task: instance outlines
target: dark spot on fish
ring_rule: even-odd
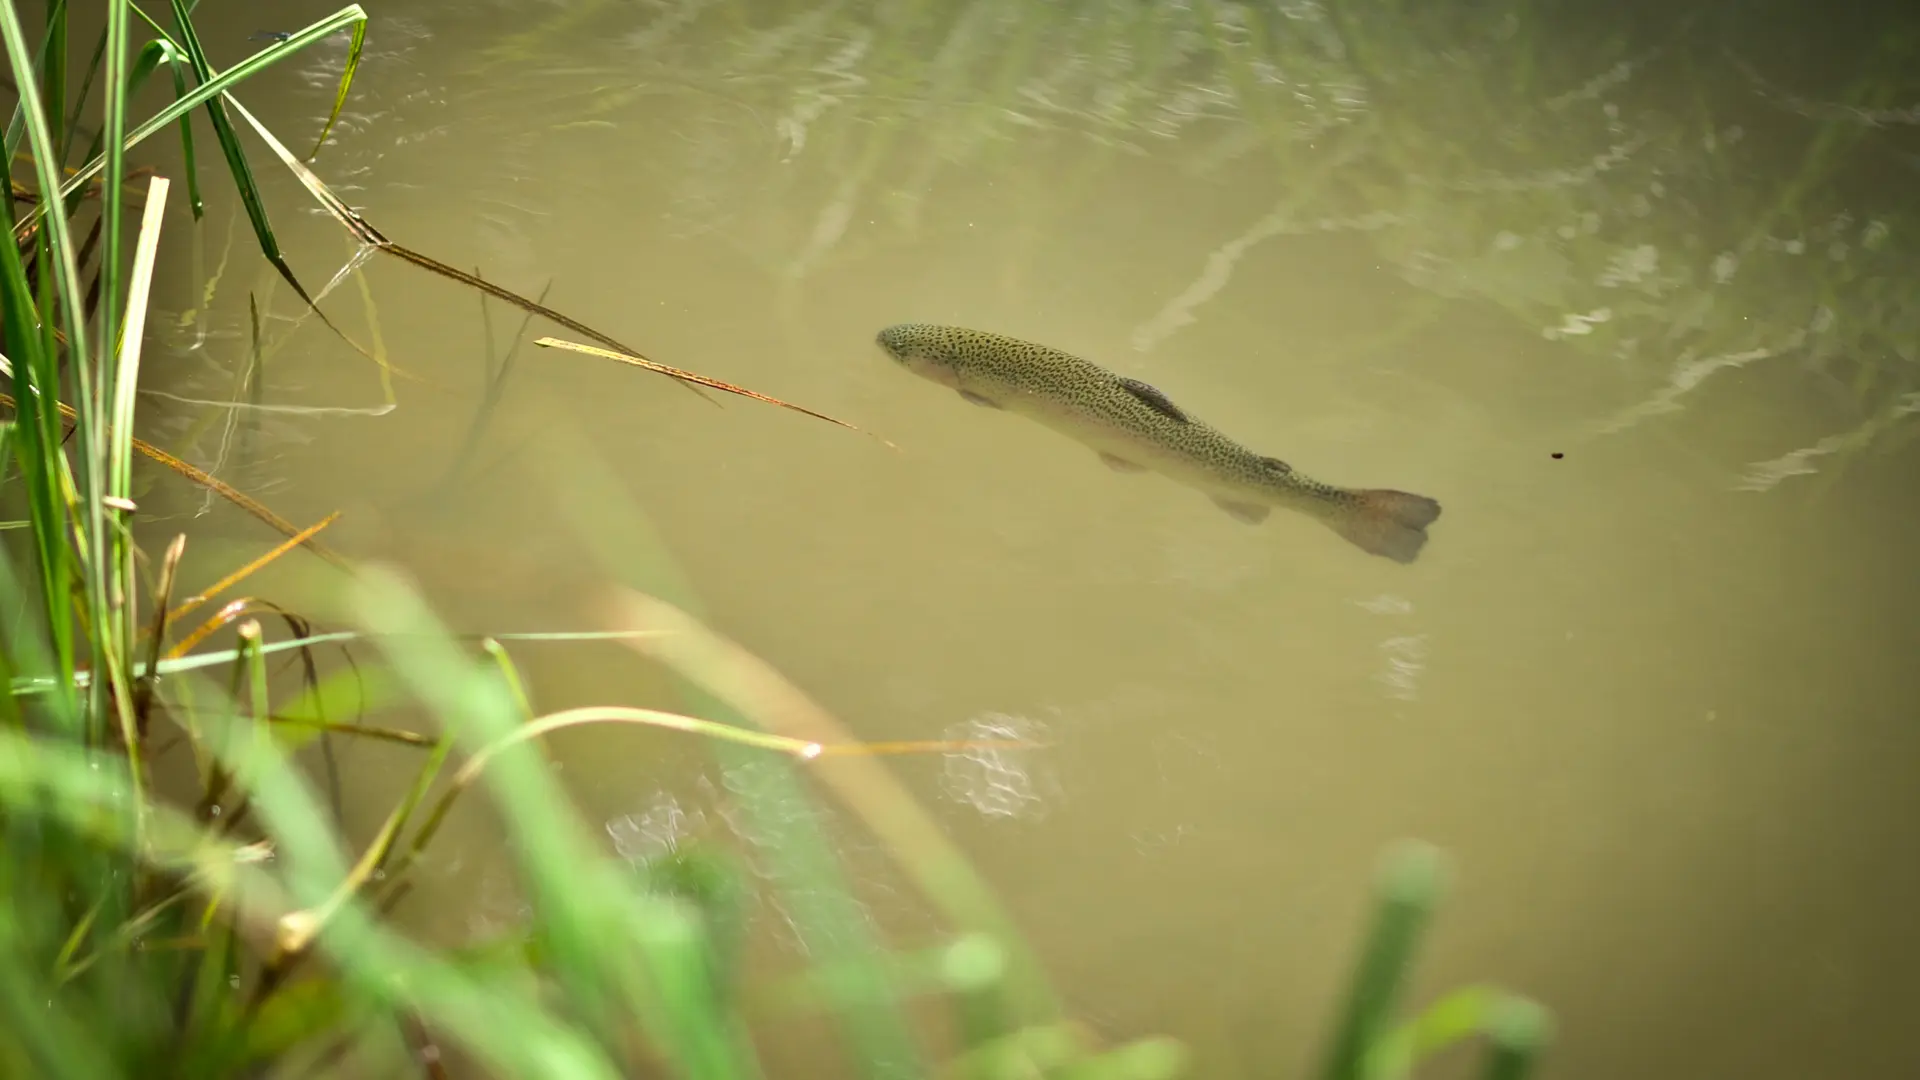
[[[1276,458],[1262,456],[1261,461],[1264,466],[1271,471],[1282,474],[1288,474],[1293,471],[1291,466],[1286,462]]]
[[[1189,419],[1163,392],[1146,383],[1126,377],[1118,377],[1118,383],[1123,389],[1157,412],[1181,423],[1190,423]]]
[[[971,403],[985,408],[998,409],[1003,408],[998,403],[984,396],[968,390],[961,389],[957,391],[962,398]]]
[[[1148,471],[1147,467],[1126,459],[1102,451],[1097,453],[1101,460],[1110,468],[1116,472],[1125,473],[1136,473]]]
[[[1267,505],[1234,501],[1215,496],[1213,501],[1235,519],[1248,524],[1260,524],[1270,515],[1271,508]]]

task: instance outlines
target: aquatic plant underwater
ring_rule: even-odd
[[[241,104],[245,82],[323,41],[349,40],[334,115],[348,102],[368,14],[353,4],[216,72],[183,0],[161,13],[107,0],[97,41],[69,40],[69,4],[51,0],[33,25],[5,0],[0,21],[17,98],[6,149],[25,169],[8,206],[15,239],[0,256],[9,421],[0,429],[8,556],[0,565],[0,659],[10,686],[0,733],[1,899],[15,915],[0,925],[1,1071],[54,1077],[445,1073],[459,1064],[498,1076],[761,1076],[762,983],[835,1033],[849,1072],[864,1076],[1143,1078],[1183,1075],[1183,1048],[1146,1032],[1113,1043],[1075,1020],[988,886],[882,762],[782,676],[703,625],[658,570],[608,555],[603,626],[573,636],[617,641],[681,681],[687,706],[677,713],[612,705],[545,712],[528,698],[512,652],[569,635],[452,635],[399,576],[325,544],[330,518],[299,526],[137,433],[142,341],[169,200],[198,209],[214,142],[262,253],[311,317],[375,362],[401,368],[350,333],[282,253],[254,167],[287,167],[369,258],[395,258],[565,329],[538,344],[617,360],[694,388],[834,417],[654,360],[566,314],[391,240],[322,181],[325,126],[302,158]],[[1678,355],[1632,424],[1656,417],[1715,373],[1784,354],[1826,366],[1862,396],[1862,427],[1829,447],[1753,467],[1755,486],[1802,474],[1809,461],[1897,432],[1913,411],[1910,222],[1897,207],[1859,213],[1830,202],[1831,182],[1888,123],[1915,67],[1906,40],[1867,57],[1851,97],[1823,105],[1752,79],[1791,116],[1825,116],[1792,183],[1780,190],[1715,187],[1744,138],[1712,111],[1663,119],[1582,109],[1656,59],[1617,40],[1590,85],[1555,95],[1533,80],[1490,95],[1486,79],[1419,82],[1464,87],[1429,110],[1476,110],[1489,141],[1445,176],[1391,167],[1434,127],[1419,111],[1363,108],[1436,64],[1473,67],[1492,53],[1419,48],[1423,36],[1467,31],[1431,14],[1387,36],[1365,8],[1293,6],[1285,34],[1249,5],[1105,5],[1083,20],[1028,5],[973,4],[938,29],[946,64],[909,68],[884,35],[774,32],[851,16],[811,9],[768,27],[763,59],[818,48],[822,101],[783,113],[789,150],[873,164],[824,190],[773,192],[836,220],[862,199],[910,224],[915,208],[863,186],[887,162],[933,172],[995,153],[996,125],[1055,127],[1112,144],[1214,124],[1218,143],[1195,168],[1297,166],[1309,176],[1269,218],[1197,261],[1224,267],[1138,327],[1149,345],[1219,291],[1246,245],[1293,230],[1364,230],[1407,269],[1622,364]],[[1485,1077],[1526,1076],[1549,1036],[1542,1007],[1502,989],[1473,985],[1409,1010],[1402,993],[1444,878],[1438,852],[1410,843],[1385,858],[1373,912],[1311,1068],[1327,1080],[1404,1076],[1447,1047],[1478,1041]],[[548,733],[597,724],[669,728],[709,742],[721,768],[752,782],[740,805],[759,868],[734,851],[691,846],[634,869],[602,851],[537,747]],[[496,939],[457,948],[427,943],[393,917],[448,814],[481,791],[495,804],[529,914]],[[176,585],[186,538],[153,552],[135,544],[141,456],[257,517],[284,537],[192,596]],[[879,842],[947,928],[943,938],[900,945],[868,924],[831,837],[801,805],[838,802]],[[420,754],[413,785],[358,846],[325,789],[335,745],[374,738]],[[770,975],[741,964],[744,891],[776,889],[806,949],[804,968]],[[343,599],[328,625],[239,589],[264,566],[306,559]],[[859,122],[853,76],[937,108],[976,112],[977,128]],[[1484,172],[1493,149],[1554,137],[1567,143],[1567,170]],[[798,278],[839,255],[842,238],[820,228],[769,250]],[[1337,183],[1303,164],[1306,139],[1333,139],[1346,166],[1375,165],[1376,184]],[[1819,305],[1784,311],[1773,284],[1792,259],[1819,272]],[[154,136],[181,139],[181,176],[128,168],[128,152]],[[1701,215],[1698,244],[1684,252],[1648,251],[1659,215]],[[389,712],[347,717],[337,709],[345,684],[382,683]],[[128,106],[164,72],[173,101],[137,120]],[[960,95],[990,58],[1004,100]],[[316,653],[351,646],[355,671],[319,676]],[[967,44],[1008,19],[1019,30],[1011,51]],[[1740,212],[1706,217],[1714,192],[1744,191]],[[492,59],[503,64],[542,33],[535,24]],[[1082,57],[1032,79],[1039,55]],[[242,125],[274,153],[266,163],[241,140]]]

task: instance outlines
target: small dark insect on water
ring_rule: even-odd
[[[1235,519],[1251,524],[1264,520],[1275,506],[1310,516],[1367,553],[1405,563],[1413,562],[1428,539],[1426,529],[1442,512],[1432,498],[1396,490],[1339,487],[1307,477],[1284,461],[1248,449],[1186,412],[1158,389],[1048,346],[958,327],[903,323],[880,331],[876,344],[910,371],[958,391],[960,397],[976,405],[1021,414],[1092,448],[1109,468],[1129,474],[1153,470],[1203,492]]]

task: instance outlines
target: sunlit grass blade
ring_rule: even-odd
[[[1485,986],[1467,986],[1451,992],[1425,1009],[1416,1017],[1377,1038],[1369,1048],[1362,1070],[1364,1080],[1400,1080],[1410,1074],[1420,1061],[1450,1046],[1480,1034],[1505,997],[1497,989]]]
[[[110,402],[107,459],[110,470],[106,493],[122,499],[131,497],[132,434],[149,299],[169,187],[167,178],[156,176],[150,180],[130,278],[126,290],[124,330],[108,317],[110,309],[102,308],[103,326],[118,331],[106,344],[117,351]],[[109,227],[108,249],[111,254],[118,242]],[[107,273],[108,295],[116,294],[112,287],[116,273]],[[107,269],[111,271],[118,261],[109,253]],[[117,221],[117,213],[103,210],[110,221]],[[130,573],[131,561],[129,554],[126,568]]]
[[[334,103],[325,124],[308,156],[308,161],[315,160],[327,140],[344,107],[352,81],[362,55],[366,30],[365,20],[355,24],[347,58],[341,76]]]

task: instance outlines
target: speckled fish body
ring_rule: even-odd
[[[1411,563],[1426,540],[1425,527],[1439,515],[1439,504],[1424,497],[1391,490],[1342,488],[1309,478],[1279,459],[1254,452],[1184,411],[1154,386],[1119,375],[1075,355],[1040,344],[972,329],[924,324],[898,324],[880,332],[876,340],[884,351],[914,373],[955,390],[969,402],[1022,415],[1092,448],[1113,469],[1124,472],[1154,471],[1207,494],[1231,515],[1250,523],[1260,522],[1274,506],[1311,515],[1369,552]]]

